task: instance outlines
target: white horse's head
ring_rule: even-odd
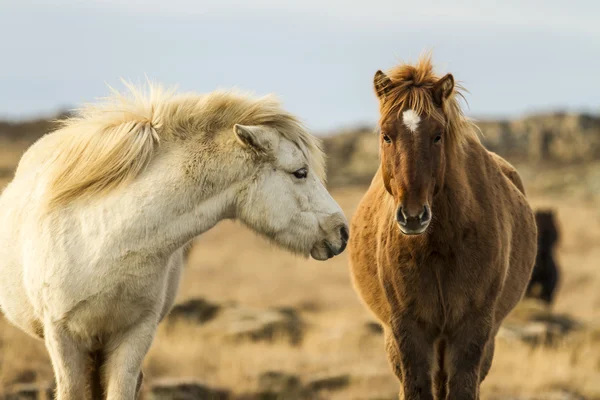
[[[294,252],[306,255],[310,254],[315,260],[326,260],[339,254],[345,249],[348,239],[348,226],[347,221],[339,206],[331,196],[323,184],[323,161],[316,140],[306,133],[305,141],[300,140],[292,141],[272,127],[261,125],[246,126],[237,124],[234,128],[234,133],[244,151],[251,153],[251,166],[253,170],[236,203],[236,214],[240,220],[254,230],[262,234],[279,245]]]
[[[256,99],[235,92],[219,91],[204,95],[176,95],[153,86],[147,95],[130,85],[131,97],[116,94],[105,103],[84,108],[78,117],[67,120],[62,135],[70,138],[55,158],[49,184],[48,211],[69,205],[79,198],[98,196],[120,187],[129,186],[132,200],[121,191],[116,197],[121,202],[151,203],[158,207],[160,216],[176,226],[169,232],[180,230],[176,244],[190,234],[197,235],[212,227],[220,218],[235,217],[254,230],[287,249],[322,261],[339,254],[345,249],[348,238],[347,220],[324,186],[324,158],[317,138],[311,135],[294,116],[282,109],[275,97],[267,96]],[[195,212],[202,217],[196,227],[188,217]]]

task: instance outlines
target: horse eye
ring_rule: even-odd
[[[383,140],[387,143],[391,143],[391,140],[389,136],[385,135],[383,135]]]
[[[294,176],[299,179],[303,179],[307,178],[308,172],[309,171],[305,168],[302,168],[294,172],[293,173]]]
[[[435,143],[439,143],[441,141],[442,137],[441,135],[437,135],[434,139],[433,142]]]

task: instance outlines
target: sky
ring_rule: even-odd
[[[415,61],[423,51],[431,50],[438,74],[449,72],[469,90],[467,114],[476,118],[512,118],[533,113],[560,110],[594,112],[600,111],[600,2],[593,0],[506,0],[502,2],[481,0],[441,0],[419,1],[387,0],[311,0],[295,1],[273,0],[238,1],[226,0],[44,0],[0,0],[0,118],[18,119],[50,115],[60,110],[75,107],[109,94],[108,85],[120,88],[120,78],[142,83],[147,78],[185,91],[202,92],[234,87],[260,95],[273,92],[317,134],[358,124],[373,124],[377,119],[377,105],[371,84],[376,69],[388,69],[401,61]]]

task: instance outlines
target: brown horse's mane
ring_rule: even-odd
[[[412,109],[418,114],[433,118],[445,125],[450,142],[456,144],[460,147],[470,139],[479,140],[477,133],[479,130],[475,124],[465,116],[456,97],[464,98],[463,92],[467,91],[459,84],[455,84],[453,92],[440,108],[434,101],[431,91],[440,78],[434,73],[430,53],[424,53],[414,65],[402,63],[389,70],[386,76],[393,82],[380,105],[381,121],[389,120],[395,112],[395,118],[400,118],[400,114],[403,110]]]

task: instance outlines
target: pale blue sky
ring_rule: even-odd
[[[565,109],[597,112],[600,108],[600,1],[514,0],[496,2],[477,0],[447,1],[411,1],[389,0],[349,1],[306,0],[302,1],[260,0],[243,2],[227,0],[110,0],[98,1],[52,0],[42,1],[0,0],[0,117],[18,118],[50,114],[63,107],[73,107],[107,94],[106,83],[119,87],[119,77],[142,82],[144,76],[189,91],[201,92],[234,86],[260,94],[274,92],[313,129],[321,131],[359,123],[371,123],[377,119],[376,103],[371,87],[374,71],[391,67],[399,60],[415,60],[424,49],[433,49],[435,62],[440,73],[450,72],[469,89],[469,114],[476,117],[497,116],[515,116],[538,111]]]

